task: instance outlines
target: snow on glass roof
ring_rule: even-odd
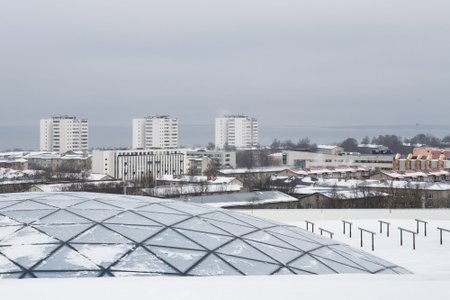
[[[327,239],[299,228],[221,209],[196,204],[146,197],[72,192],[68,193],[25,193],[0,195],[0,278],[71,277],[129,276],[136,275],[188,275],[197,276],[222,275],[315,274],[346,273],[408,273],[405,269],[383,260],[330,239]]]

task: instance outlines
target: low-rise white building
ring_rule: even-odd
[[[219,151],[211,150],[189,150],[188,149],[187,154],[191,156],[202,157],[207,157],[211,159],[213,163],[213,167],[217,169],[228,168],[236,168],[236,151],[231,151],[217,150]]]
[[[356,153],[343,153],[339,155],[333,155],[303,151],[283,150],[283,154],[285,154],[285,159],[284,163],[287,165],[303,168],[309,168],[317,166],[326,167],[337,167],[342,165],[353,166],[358,165],[374,169],[389,170],[393,170],[393,163],[394,155],[367,155]]]
[[[335,145],[317,145],[317,152],[319,153],[333,155],[337,155],[345,151],[344,150],[342,147]]]
[[[185,173],[187,161],[185,149],[155,149],[151,150],[94,150],[92,156],[92,171],[95,173],[105,174],[118,179],[122,179],[130,181],[137,181],[152,180],[163,175],[181,175]]]

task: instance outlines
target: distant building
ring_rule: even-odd
[[[200,176],[212,169],[213,163],[213,162],[209,157],[205,156],[187,155],[187,163],[186,174],[196,176]]]
[[[91,166],[91,155],[83,152],[69,152],[61,154],[54,152],[32,152],[23,157],[28,161],[28,165],[29,169],[38,170],[44,170],[61,172],[74,173],[90,170]]]
[[[207,157],[211,159],[213,164],[213,169],[232,168],[236,168],[236,151],[227,151],[221,150],[217,151],[211,150],[190,150],[186,153],[192,157]]]
[[[94,150],[92,156],[92,170],[94,173],[105,174],[115,178],[133,181],[138,181],[153,180],[163,175],[181,175],[185,173],[187,161],[186,160],[186,151],[183,149],[160,150],[154,149],[152,150],[108,150],[104,151],[98,150]]]
[[[335,145],[317,145],[317,152],[319,153],[333,155],[337,155],[345,151],[344,150],[342,147]]]
[[[231,116],[220,117],[215,119],[215,146],[219,149],[224,149],[226,146],[235,147],[239,149],[255,147],[259,144],[258,137],[258,123],[256,119],[241,115],[229,115]]]
[[[343,153],[336,155],[317,153],[303,151],[283,150],[285,165],[293,166],[302,169],[314,167],[338,167],[343,165],[350,166],[362,166],[373,169],[388,170],[392,170],[393,166],[393,155],[371,154],[349,153]]]
[[[362,154],[392,154],[392,153],[389,148],[383,145],[371,144],[360,144],[356,147],[358,147],[358,152]]]
[[[219,177],[197,176],[180,176],[164,175],[157,179],[157,186],[153,188],[143,189],[144,193],[151,196],[164,197],[170,197],[174,198],[189,195],[205,195],[212,194],[233,193],[241,191],[243,187],[243,183],[237,179],[232,177]]]
[[[88,120],[84,119],[79,119],[74,116],[62,115],[64,116],[54,116],[50,118],[40,120],[40,151],[52,151],[62,153],[70,151],[88,151]]]
[[[188,197],[185,201],[193,203],[206,204],[211,206],[232,209],[294,209],[298,208],[299,200],[293,197],[278,191],[255,191],[253,192],[244,192],[228,194],[209,195]]]
[[[172,118],[169,116],[149,116],[144,118],[137,118],[133,119],[133,130],[132,145],[134,149],[147,149],[158,148],[163,149],[178,148],[178,122],[176,118]]]
[[[443,155],[444,155],[444,159],[450,159],[450,149],[444,149],[425,147],[418,147],[413,149],[413,151],[412,155],[416,157],[420,156],[424,156],[428,157],[430,154],[432,157],[432,159],[438,159]]]
[[[7,152],[3,153],[0,153],[0,168],[9,168],[15,170],[27,170],[28,168],[28,161],[25,159],[23,157],[25,153],[19,152]]]

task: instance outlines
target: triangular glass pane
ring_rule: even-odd
[[[237,215],[236,213],[235,217],[239,218],[239,220],[243,222],[249,224],[246,226],[254,226],[261,229],[278,225],[278,224],[267,221],[263,219],[256,218],[252,216],[244,214],[241,214]]]
[[[83,245],[73,245],[74,249],[75,247],[79,253],[88,258],[96,264],[106,268],[116,261],[127,252],[133,248],[133,246],[124,244],[116,245],[93,245],[85,244]]]
[[[71,224],[83,223],[87,223],[92,222],[86,219],[64,210],[61,210],[41,219],[36,223],[39,224]]]
[[[107,204],[111,202],[112,205],[125,209],[133,209],[137,207],[144,206],[142,205],[148,204],[148,201],[139,200],[132,198],[122,199],[122,197],[114,196],[112,197],[100,197],[96,199],[99,202]]]
[[[59,244],[49,244],[45,245],[16,245],[5,247],[1,247],[0,251],[10,259],[14,261],[27,269],[30,268],[38,262],[48,256],[48,254],[59,246]]]
[[[239,219],[234,218],[224,213],[215,211],[217,212],[205,214],[200,217],[203,218],[211,220],[220,221],[234,224],[241,225],[249,227],[254,227],[252,226],[243,222],[239,221]],[[253,228],[253,229],[254,230],[256,228]]]
[[[145,245],[166,246],[169,247],[185,248],[192,249],[204,250],[203,248],[192,241],[183,236],[177,232],[169,228],[160,233],[153,237],[149,240],[145,242]]]
[[[332,270],[316,259],[307,254],[305,254],[305,255],[301,257],[288,265],[298,269],[317,274],[328,274],[337,273]]]
[[[302,270],[297,269],[292,267],[289,268],[296,274],[299,275],[308,275],[317,274],[315,273],[309,272]]]
[[[127,212],[122,213],[119,215],[115,216],[112,218],[105,221],[105,223],[128,224],[126,225],[159,225],[159,224],[151,220],[139,215],[129,211],[125,211]]]
[[[361,267],[366,269],[370,272],[376,272],[387,267],[395,266],[393,264],[383,260],[380,258],[367,254],[364,252],[350,247],[346,245],[338,245],[330,247],[338,253],[347,258],[353,262]]]
[[[10,235],[21,228],[23,227],[21,226],[3,226],[5,227],[0,227],[0,241]]]
[[[311,242],[297,238],[293,238],[288,236],[278,235],[277,236],[278,238],[283,240],[291,245],[291,247],[293,246],[305,252],[318,248],[323,246],[323,245],[316,243]]]
[[[123,258],[121,259],[119,263],[111,267],[111,270],[122,271],[147,272],[164,273],[177,273],[173,268],[163,262],[158,258],[154,255],[141,247],[139,247]]]
[[[283,241],[277,238],[273,235],[267,232],[261,230],[244,236],[242,238],[246,240],[251,240],[263,243],[270,244],[275,246],[287,248],[296,250],[294,249],[296,248]]]
[[[28,245],[32,244],[53,243],[59,243],[59,241],[51,237],[32,228],[28,227],[24,227],[24,228],[12,234],[0,241],[0,245]]]
[[[211,254],[201,262],[193,269],[189,273],[189,275],[204,276],[230,275],[242,275],[239,272],[226,263],[221,259],[215,255]]]
[[[208,252],[204,251],[186,250],[172,248],[158,247],[148,247],[150,251],[154,253],[161,259],[167,262],[182,272],[186,271],[207,254]]]
[[[102,273],[98,271],[76,271],[78,272],[69,271],[49,272],[39,271],[37,272],[33,272],[34,275],[39,278],[67,278],[69,277],[73,278],[90,277],[98,277]]]
[[[46,234],[62,241],[67,241],[85,230],[89,227],[93,225],[89,224],[73,224],[71,225],[37,225],[33,226],[35,227],[41,231],[45,232]]]
[[[217,248],[233,239],[234,237],[222,235],[218,235],[207,233],[192,231],[179,229],[179,233],[180,232],[201,245],[210,250],[216,249]]]
[[[186,215],[174,214],[154,213],[142,211],[139,211],[139,215],[140,214],[153,220],[159,223],[169,226],[176,223],[180,222],[190,217]]]
[[[398,274],[412,274],[411,272],[406,269],[397,266],[397,267],[391,269]]]
[[[182,213],[184,213],[192,215],[196,215],[206,213],[208,213],[215,210],[215,209],[211,207],[211,208],[205,205],[197,205],[193,203],[187,204],[183,203],[179,201],[170,201],[172,202],[164,203],[165,206],[178,210]]]
[[[273,274],[278,275],[292,275],[296,273],[294,273],[287,268],[283,268],[281,269],[275,273]]]
[[[379,274],[399,274],[397,273],[391,269],[385,269],[376,273]]]
[[[228,255],[241,257],[270,262],[274,263],[275,261],[266,255],[265,255],[248,244],[243,242],[242,240],[234,240],[234,241],[220,248],[215,252],[217,252]]]
[[[305,252],[303,252],[299,250],[292,250],[284,248],[277,247],[272,245],[265,244],[252,241],[249,241],[250,244],[256,248],[260,249],[263,252],[277,261],[282,263],[285,264],[297,258],[303,254]]]
[[[30,223],[36,221],[41,218],[53,212],[53,210],[34,210],[32,211],[2,211],[2,214],[7,216],[19,222],[26,223]]]
[[[14,204],[20,203],[22,201],[1,201],[0,199],[0,209],[10,206]]]
[[[102,203],[94,200],[90,200],[73,206],[70,208],[79,209],[90,209],[88,210],[95,209],[99,209],[104,210],[102,209],[113,210],[121,210],[121,208],[115,206]]]
[[[119,243],[121,244],[132,243],[132,242],[119,234],[108,229],[100,225],[96,225],[96,226],[83,233],[79,236],[71,241],[71,243],[84,243],[107,244],[115,244]]]
[[[98,270],[99,268],[92,262],[78,253],[74,250],[66,246],[64,246],[58,250],[45,260],[33,269],[38,271],[45,270],[53,270],[57,271],[61,270]]]
[[[106,224],[105,226],[113,230],[118,232],[124,236],[137,243],[139,243],[147,239],[163,229],[163,227],[153,226],[134,226],[128,225],[110,224]]]
[[[117,277],[126,277],[145,276],[159,276],[162,275],[157,272],[147,272],[149,273],[144,272],[140,272],[124,271],[116,271],[111,273],[114,275],[112,276]],[[178,271],[176,274],[166,273],[164,274],[167,275],[178,275]],[[175,269],[174,272],[176,272]]]
[[[106,219],[110,218],[118,214],[121,211],[113,210],[99,210],[81,209],[77,209],[71,208],[70,211],[92,221],[97,222],[101,222]]]
[[[209,221],[195,217],[194,217],[175,225],[176,228],[180,228],[183,229],[201,231],[216,234],[227,234],[226,232],[208,223]]]
[[[162,205],[156,204],[150,204],[152,205],[145,206],[138,209],[140,211],[138,212],[144,211],[156,213],[160,213],[177,214],[183,214],[183,213],[177,210],[172,209]]]
[[[331,239],[330,238],[321,236],[317,234],[314,234],[301,228],[295,227],[288,227],[285,229],[292,232],[297,235],[298,238],[320,244],[325,245],[329,245],[337,243]]]
[[[323,247],[319,249],[318,249],[309,253],[313,255],[321,257],[327,259],[336,261],[346,265],[348,265],[355,268],[363,268],[352,261],[341,255],[337,252],[333,250],[328,247]]]
[[[0,215],[0,226],[4,226],[17,225],[21,225],[21,223],[15,221],[10,218],[6,217],[7,216]]]
[[[39,202],[43,204],[47,204],[56,207],[60,208],[64,208],[72,206],[82,202],[86,201],[86,199],[78,198],[71,196],[57,195],[57,197],[43,198],[38,198],[34,201]]]
[[[53,210],[57,209],[57,208],[39,203],[37,202],[26,200],[28,201],[22,201],[19,203],[8,207],[3,209],[4,211],[19,210],[25,211],[28,210],[37,210],[42,209],[47,210]]]
[[[229,256],[221,254],[219,256],[239,270],[246,275],[270,275],[282,266],[278,264],[273,264],[265,262],[261,262],[242,258]]]
[[[20,268],[15,265],[10,261],[1,255],[0,256],[0,268],[1,272],[11,272],[22,271]]]
[[[312,255],[312,257],[314,257],[319,260],[326,265],[332,269],[339,273],[367,273],[367,271],[360,268],[356,268],[346,265],[330,260],[319,257]]]
[[[23,272],[19,272],[21,273],[0,273],[0,279],[16,279],[21,278],[19,277],[23,275]]]
[[[244,226],[218,221],[212,220],[208,220],[208,222],[220,228],[226,232],[231,235],[237,236],[241,236],[249,233],[258,229],[251,227]]]

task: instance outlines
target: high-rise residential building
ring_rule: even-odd
[[[61,115],[63,116],[54,116],[50,118],[40,120],[40,151],[53,151],[63,153],[70,151],[88,151],[88,120],[84,119],[79,119],[74,116]]]
[[[132,145],[134,149],[143,149],[158,148],[165,149],[178,147],[178,122],[176,118],[172,118],[169,116],[150,116],[142,118],[137,118],[133,119],[133,132]]]
[[[256,119],[241,115],[231,115],[229,116],[220,117],[215,119],[215,146],[219,149],[223,149],[227,146],[239,148],[250,148],[258,145],[258,123]]]

